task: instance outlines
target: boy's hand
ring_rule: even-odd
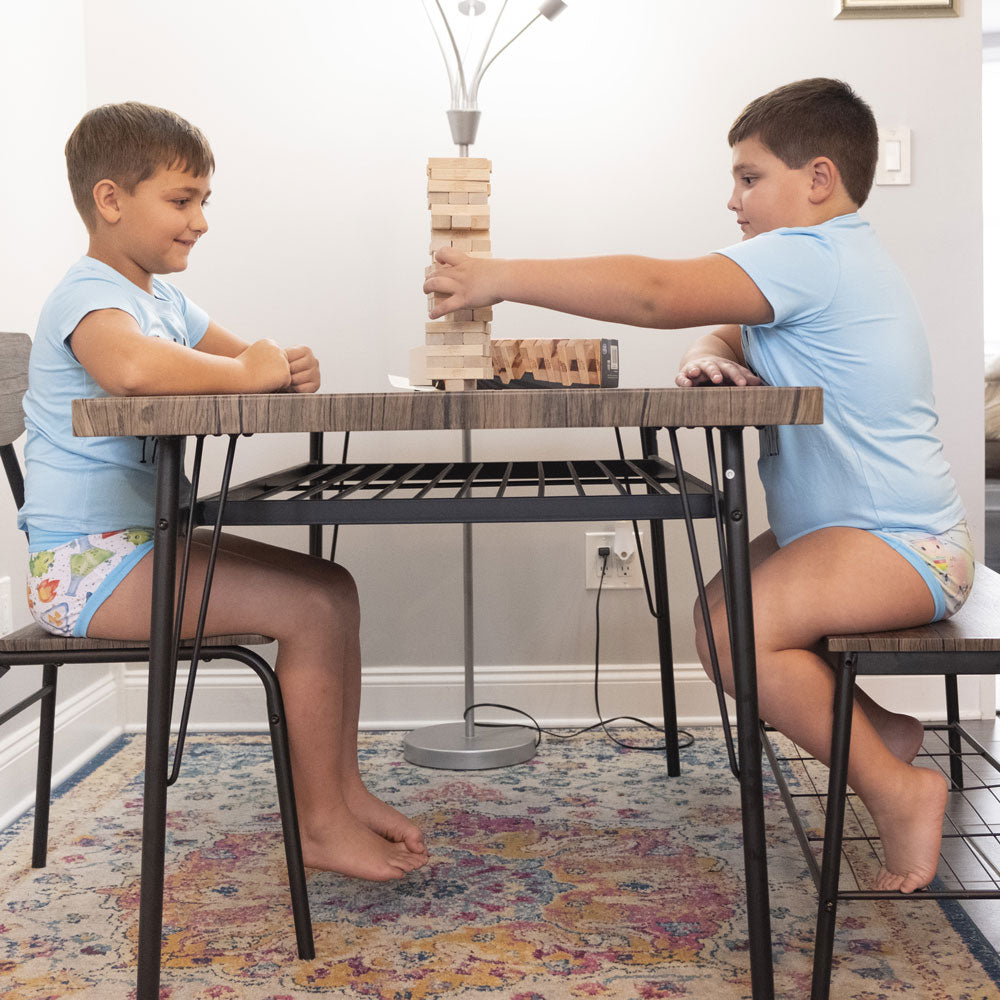
[[[283,350],[273,340],[263,339],[255,342],[237,356],[236,360],[242,365],[247,379],[247,387],[242,391],[249,392],[269,392],[284,389],[290,385],[292,379],[288,361]]]
[[[291,379],[289,387],[290,391],[302,393],[315,393],[320,388],[320,373],[318,361],[309,347],[305,346],[297,346],[285,349],[284,353],[289,367]]]
[[[714,355],[706,355],[688,360],[675,377],[675,384],[680,387],[690,387],[702,385],[718,385],[753,386],[763,384],[761,378],[744,366],[733,360]]]
[[[435,319],[461,309],[470,309],[490,306],[503,300],[493,289],[493,276],[500,262],[493,259],[471,258],[459,251],[449,248],[442,248],[434,254],[437,266],[434,272],[425,282],[423,287],[424,293],[447,297],[442,304],[429,309],[429,318]]]

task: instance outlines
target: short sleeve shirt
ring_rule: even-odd
[[[209,316],[169,283],[154,277],[151,295],[106,264],[85,256],[68,271],[43,306],[32,348],[29,367],[29,389],[24,398],[27,437],[25,447],[25,503],[19,512],[18,525],[28,531],[65,534],[86,534],[152,524],[154,514],[155,472],[152,442],[141,438],[85,438],[72,435],[71,400],[108,395],[76,360],[69,339],[81,320],[93,310],[118,309],[132,316],[145,336],[164,338],[193,348],[206,332]]]
[[[913,528],[939,534],[966,516],[937,435],[929,349],[921,317],[906,282],[865,221],[852,213],[813,227],[776,229],[717,252],[733,260],[750,276],[775,313],[772,323],[743,327],[742,340],[746,362],[766,383],[774,385],[818,385],[824,389],[824,423],[814,426],[779,427],[777,454],[762,453],[758,467],[765,488],[769,521],[780,545],[819,528],[837,525],[886,530]]]

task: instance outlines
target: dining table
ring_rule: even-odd
[[[822,390],[815,387],[702,387],[509,389],[460,391],[100,397],[73,401],[73,431],[78,436],[125,436],[155,439],[156,495],[147,708],[136,1000],[159,999],[171,704],[176,667],[175,631],[178,541],[192,525],[212,525],[215,533],[232,526],[308,525],[314,544],[323,525],[649,521],[649,568],[641,564],[659,641],[667,774],[680,774],[663,522],[683,520],[705,620],[709,624],[696,521],[706,519],[716,523],[710,544],[718,549],[728,616],[728,635],[711,637],[731,648],[736,723],[733,741],[717,666],[714,671],[732,771],[739,783],[745,875],[748,950],[753,998],[771,1000],[774,994],[763,792],[761,731],[758,713],[749,548],[750,534],[744,440],[755,427],[772,444],[776,427],[822,423]],[[422,461],[412,455],[427,438],[417,436],[404,461],[391,458],[388,443],[382,461],[325,461],[324,435],[334,432],[395,432],[384,440],[398,442],[399,431],[508,431],[490,444],[503,458]],[[302,460],[233,485],[236,445],[244,436],[264,434],[305,435]],[[520,458],[522,430],[544,431],[545,455],[556,453],[573,428],[615,428],[617,447],[585,459]],[[202,443],[215,436],[228,437],[229,445],[218,489],[207,493],[200,485]],[[297,924],[299,957],[313,958],[311,931]],[[683,467],[685,454],[694,450],[708,471],[697,477]],[[184,456],[188,439],[196,441],[196,460],[188,480]],[[366,439],[365,452],[379,454],[379,438]],[[587,450],[597,450],[598,435],[588,435]]]

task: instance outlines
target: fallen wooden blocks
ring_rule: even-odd
[[[483,158],[429,158],[427,167],[428,183],[428,205],[431,215],[431,235],[430,250],[432,264],[425,273],[429,276],[433,269],[433,254],[442,247],[452,247],[475,257],[491,257],[489,205],[491,162]],[[428,385],[442,380],[446,390],[474,389],[478,379],[493,378],[492,354],[490,349],[492,308],[457,311],[425,324],[425,345],[412,349],[410,360],[410,384]],[[440,304],[440,296],[429,295],[429,307]]]
[[[532,382],[560,383],[564,386],[579,385],[605,386],[617,384],[618,361],[617,354],[617,341],[594,339],[541,340],[537,339],[507,340],[494,340],[491,345],[494,373],[504,385],[529,375]]]

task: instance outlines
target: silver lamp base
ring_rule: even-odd
[[[465,722],[457,722],[426,727],[411,732],[403,739],[404,759],[415,765],[455,770],[475,770],[496,768],[525,762],[536,755],[536,731],[520,726],[490,727],[480,726],[474,727],[474,735],[468,736]]]

